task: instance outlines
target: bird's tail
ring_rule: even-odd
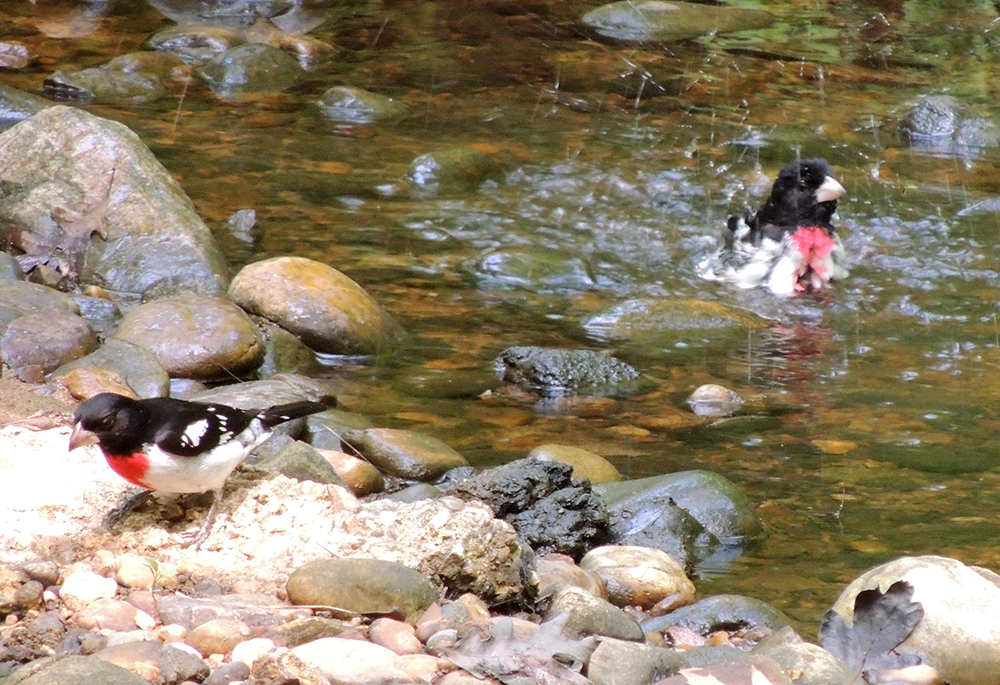
[[[261,411],[257,417],[265,428],[269,429],[282,423],[326,410],[327,406],[323,403],[311,401],[298,401],[290,403],[274,406]]]

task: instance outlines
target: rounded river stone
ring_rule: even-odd
[[[438,589],[420,573],[401,564],[374,559],[318,559],[302,565],[292,573],[287,582],[288,597],[294,604],[331,606],[359,613],[397,614],[412,624],[440,595]]]

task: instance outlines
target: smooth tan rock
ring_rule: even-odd
[[[635,546],[604,546],[593,549],[584,556],[580,563],[582,569],[594,572],[601,578],[607,590],[610,602],[618,606],[637,606],[648,609],[667,597],[679,595],[679,600],[684,604],[693,603],[696,592],[694,585],[687,576],[683,568],[669,554],[657,549]]]
[[[369,636],[373,643],[389,649],[398,655],[417,654],[422,653],[422,645],[416,636],[414,627],[404,622],[388,618],[380,618],[373,621],[369,629]]]
[[[359,285],[339,271],[320,262],[300,257],[280,257],[251,264],[243,268],[231,282],[229,296],[248,312],[265,317],[296,335],[316,351],[332,354],[375,354],[399,344],[405,337],[404,331],[386,311]]]
[[[384,487],[385,481],[381,473],[375,466],[364,460],[336,450],[322,449],[316,449],[320,454],[333,468],[342,481],[349,487],[353,494],[359,497],[382,491]]]
[[[331,637],[317,640],[292,649],[292,653],[308,665],[322,671],[330,681],[343,685],[366,685],[370,683],[384,683],[396,685],[418,684],[418,680],[401,668],[400,657],[387,648],[358,640]]]
[[[171,376],[209,380],[243,374],[257,367],[263,359],[264,350],[256,326],[246,313],[231,302],[223,299],[187,293],[178,296],[160,299],[139,306],[127,313],[123,318],[115,337],[149,349]]]
[[[599,575],[591,571],[585,570],[579,567],[570,556],[556,553],[551,553],[537,559],[536,564],[536,573],[538,577],[538,591],[539,597],[547,597],[552,595],[560,589],[566,586],[575,586],[597,597],[607,600],[608,596],[603,582]]]
[[[345,440],[383,473],[413,480],[427,481],[436,479],[452,468],[469,465],[464,456],[437,438],[415,431],[384,428],[375,428],[359,431],[348,431],[344,436]]]
[[[593,484],[620,481],[622,477],[615,466],[599,455],[581,448],[555,444],[545,444],[535,448],[528,454],[528,458],[536,458],[549,461],[556,461],[573,466],[573,478],[587,478]]]
[[[114,579],[104,577],[90,571],[78,570],[67,577],[60,589],[60,596],[69,608],[74,611],[81,610],[98,599],[114,597],[118,586]]]
[[[634,641],[641,641],[645,638],[643,630],[635,620],[619,608],[576,587],[566,586],[556,593],[546,614],[546,620],[551,620],[565,613],[569,613],[563,632],[567,635],[574,635],[580,637],[588,635],[599,635]]]
[[[198,626],[189,633],[186,641],[203,655],[218,654],[228,655],[236,645],[252,637],[252,631],[246,623],[238,620],[221,618],[209,621]]]

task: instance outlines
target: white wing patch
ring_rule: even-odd
[[[185,429],[181,439],[182,444],[192,447],[196,447],[199,445],[209,429],[209,421],[205,418],[192,423]]]

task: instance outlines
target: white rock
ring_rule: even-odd
[[[113,598],[118,586],[115,580],[101,576],[91,571],[83,570],[77,570],[66,578],[60,590],[60,596],[69,608],[73,611],[79,611],[101,598]]]
[[[911,634],[895,651],[918,654],[924,663],[936,669],[942,681],[955,685],[1000,685],[1000,576],[986,569],[968,566],[954,559],[936,556],[901,557],[868,571],[848,585],[835,602],[833,609],[852,622],[854,599],[860,591],[877,587],[884,593],[896,580],[904,580],[914,586],[912,600],[921,603],[925,614]]]
[[[256,660],[261,656],[274,650],[276,646],[272,640],[265,638],[254,638],[240,642],[234,647],[231,654],[231,661],[241,661],[245,663],[251,668]]]
[[[291,649],[294,655],[310,666],[318,669],[330,680],[341,685],[368,685],[375,683],[382,685],[416,685],[420,681],[403,669],[403,664],[398,656],[390,650],[374,644],[357,640],[329,637],[312,641]]]

